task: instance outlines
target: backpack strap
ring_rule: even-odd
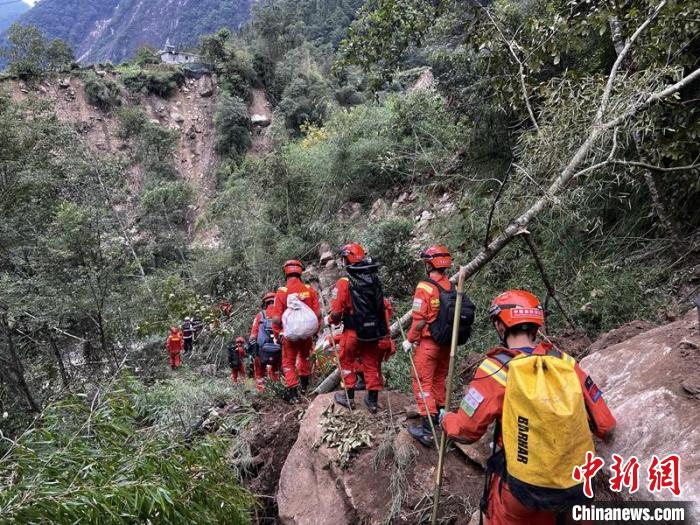
[[[430,278],[428,278],[424,280],[424,281],[429,283],[433,285],[438,288],[439,291],[444,292],[449,292],[443,288],[439,283],[434,280]]]

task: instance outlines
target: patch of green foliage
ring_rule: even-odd
[[[89,397],[74,396],[47,407],[37,425],[18,438],[0,462],[0,509],[5,523],[56,523],[121,524],[139,522],[162,523],[248,523],[252,499],[239,483],[234,472],[225,462],[228,439],[212,434],[186,444],[181,437],[164,431],[162,413],[154,410],[143,390],[134,380],[125,378]]]
[[[71,65],[73,61],[73,51],[63,40],[57,39],[50,40],[46,39],[40,29],[33,25],[24,26],[18,23],[13,23],[7,31],[6,36],[8,44],[6,48],[0,48],[0,58],[5,58],[8,62],[8,70],[10,74],[25,80],[33,79],[48,71],[61,71]]]
[[[219,154],[234,160],[238,159],[243,155],[251,145],[250,130],[250,120],[247,108],[245,104],[240,98],[228,96],[222,96],[218,103],[217,109],[214,120],[214,124],[216,132],[216,149]]]
[[[164,98],[168,98],[173,92],[185,82],[185,77],[180,68],[166,65],[156,66],[140,67],[135,66],[123,66],[119,68],[122,81],[128,90],[135,93],[150,94]]]
[[[102,78],[92,72],[85,77],[84,86],[86,99],[88,103],[104,111],[108,111],[121,104],[121,94],[118,85],[110,79],[106,78]]]

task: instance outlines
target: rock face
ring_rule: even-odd
[[[316,446],[324,432],[321,423],[323,413],[333,402],[333,394],[320,395],[309,406],[300,424],[299,435],[281,471],[277,496],[280,522],[286,525],[347,525],[361,523],[383,523],[392,514],[392,502],[402,497],[404,503],[394,510],[392,523],[416,523],[422,510],[429,512],[431,507],[424,498],[433,491],[437,452],[417,445],[402,427],[405,423],[401,409],[410,402],[407,396],[391,392],[380,395],[380,405],[383,409],[377,416],[369,416],[368,428],[374,436],[372,447],[360,450],[345,470],[336,465],[337,451],[324,445]],[[447,455],[441,516],[451,518],[451,523],[468,524],[472,515],[464,514],[464,506],[473,507],[479,499],[483,481],[483,473],[479,468],[467,463],[460,454],[453,452]],[[401,495],[391,491],[392,477],[398,473],[405,477]],[[393,420],[399,432],[382,439],[388,422]],[[366,413],[363,403],[363,392],[356,393],[357,413]],[[387,395],[391,395],[392,418],[389,413]]]
[[[629,339],[600,350],[582,360],[581,365],[592,376],[604,393],[605,398],[617,419],[618,425],[612,443],[598,445],[598,454],[606,460],[606,468],[612,463],[611,454],[616,453],[626,459],[636,455],[640,462],[640,490],[633,497],[642,500],[657,499],[666,501],[673,499],[695,502],[697,515],[700,496],[700,455],[697,451],[700,446],[700,402],[683,388],[696,383],[700,377],[700,337],[698,333],[696,312],[692,311],[679,321],[646,331]],[[678,454],[681,458],[681,495],[677,498],[667,491],[651,495],[646,489],[646,471],[654,454],[662,458],[670,454]]]

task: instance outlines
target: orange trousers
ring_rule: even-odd
[[[434,415],[438,413],[438,407],[444,407],[446,394],[446,379],[448,371],[450,350],[449,346],[440,346],[428,337],[423,337],[420,341],[414,355],[414,360],[423,393],[421,391],[415,377],[413,377],[413,389],[419,413],[423,416],[427,416],[425,404],[427,404],[430,414]]]
[[[287,387],[292,388],[298,385],[300,376],[307,377],[311,374],[311,369],[309,357],[313,346],[311,338],[303,340],[293,341],[284,338],[282,348],[282,367]]]
[[[378,391],[383,389],[383,379],[381,371],[381,364],[384,352],[379,349],[379,342],[370,342],[358,341],[355,330],[347,330],[342,333],[340,344],[339,355],[343,375],[342,379],[346,387],[350,389],[355,387],[357,380],[356,371],[363,371],[367,390],[374,390]],[[361,366],[358,366],[357,360],[359,359]]]
[[[501,483],[501,477],[497,474],[493,474],[490,487],[487,511],[484,517],[484,525],[557,525],[557,514],[553,512],[536,510],[524,506],[511,492],[506,483]],[[574,522],[568,514],[564,522],[570,524],[577,523],[581,525],[590,525],[589,521]]]
[[[261,392],[264,388],[264,381],[265,377],[274,382],[279,381],[279,370],[278,366],[266,365],[268,366],[263,367],[258,356],[256,356],[253,361],[254,369],[254,374],[256,382],[256,388]]]
[[[239,380],[244,381],[246,377],[245,370],[245,366],[242,362],[241,365],[237,368],[233,368],[231,372],[231,379],[233,383],[237,383]]]
[[[171,368],[177,368],[181,366],[181,353],[182,352],[179,351],[175,352],[169,352],[170,364]]]

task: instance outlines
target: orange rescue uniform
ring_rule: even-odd
[[[258,390],[262,390],[264,385],[264,379],[266,375],[272,381],[279,381],[279,367],[266,366],[267,370],[264,370],[258,355],[253,358],[254,374],[256,382],[256,387]],[[252,340],[257,340],[257,339],[262,318],[261,312],[258,312],[255,317],[252,325],[249,338]],[[265,310],[265,315],[268,319],[272,319],[275,315],[275,310],[274,303],[270,303]]]
[[[295,388],[299,383],[299,377],[307,377],[311,374],[311,370],[309,358],[313,344],[312,338],[294,341],[283,338],[282,347],[282,366],[287,388]],[[321,319],[320,306],[318,295],[314,288],[302,282],[300,278],[293,276],[287,279],[286,286],[279,288],[276,293],[274,305],[274,318],[279,320],[280,324],[273,323],[273,329],[276,335],[283,333],[284,328],[281,324],[282,316],[287,307],[287,295],[296,293],[303,302]]]
[[[166,347],[169,353],[170,365],[173,369],[178,368],[181,364],[181,353],[183,349],[184,344],[184,340],[181,334],[179,332],[175,334],[171,333],[167,339],[166,343]]]
[[[357,379],[356,372],[361,370],[365,377],[366,389],[379,391],[383,389],[383,379],[381,371],[381,362],[388,350],[391,351],[392,345],[390,339],[370,342],[366,341],[359,341],[355,330],[345,327],[340,337],[340,345],[339,356],[343,375],[342,379],[346,387],[350,389],[355,387]],[[332,323],[337,324],[346,316],[351,316],[353,312],[349,280],[346,276],[338,280],[334,289],[330,315]],[[387,329],[391,313],[391,304],[385,299],[384,304],[387,317]],[[357,360],[361,361],[361,369],[357,369]]]
[[[520,348],[508,349],[501,347],[490,350],[464,392],[476,391],[483,399],[477,407],[473,406],[474,395],[467,395],[457,412],[447,412],[442,421],[442,427],[451,439],[462,442],[471,443],[480,439],[494,420],[501,421],[507,376],[507,369],[495,356],[503,352],[513,356],[524,354],[546,355],[553,347],[546,343],[541,343],[535,348]],[[492,475],[485,524],[490,525],[556,525],[556,513],[535,510],[522,505],[511,492],[507,483],[501,483],[501,476],[497,473]],[[601,392],[591,378],[576,364],[575,369],[580,382],[592,432],[600,438],[605,438],[615,427],[616,421],[603,398]],[[498,446],[502,448],[502,441],[499,435]]]
[[[450,346],[439,346],[431,337],[429,326],[438,316],[440,305],[440,292],[436,286],[426,281],[420,281],[417,286],[414,294],[412,314],[412,323],[407,335],[407,341],[418,344],[414,356],[414,360],[425,400],[423,401],[418,383],[413,377],[413,390],[419,412],[422,416],[434,415],[438,414],[438,407],[444,407],[445,403],[446,388],[445,384],[449,365]],[[445,274],[433,270],[428,276],[447,291],[451,290],[453,285]],[[430,414],[426,414],[425,404],[427,404]],[[425,326],[419,328],[421,321]]]
[[[239,367],[231,369],[231,379],[233,383],[237,383],[239,379],[242,381],[244,381],[246,377],[245,368],[245,360],[246,354],[244,345],[236,345],[236,349],[239,355]]]

